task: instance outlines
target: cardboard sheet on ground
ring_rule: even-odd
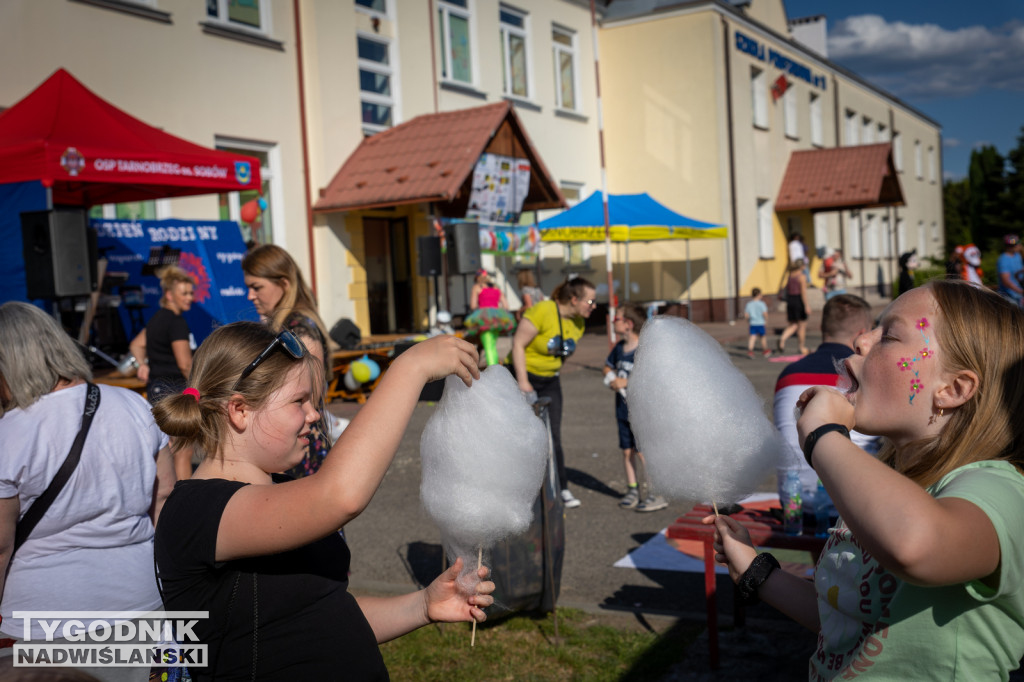
[[[614,567],[644,570],[661,570],[704,573],[703,543],[696,540],[669,539],[665,536],[668,528],[664,528],[653,537],[614,563]],[[811,577],[814,567],[809,553],[795,550],[773,550],[783,567],[789,572],[805,577]],[[755,493],[739,503],[746,508],[766,510],[779,505],[778,495],[774,493]],[[724,566],[716,565],[715,572],[719,574],[727,574],[728,570]]]

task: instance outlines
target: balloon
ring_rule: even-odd
[[[254,199],[246,203],[241,206],[240,215],[242,221],[249,223],[254,222],[258,217],[260,212],[258,201]]]
[[[360,359],[360,363],[366,364],[370,371],[369,380],[372,381],[379,377],[381,370],[378,363],[366,355],[365,355]]]
[[[358,383],[365,383],[369,381],[371,372],[370,367],[366,364],[358,360],[351,363],[349,370]]]
[[[353,375],[351,367],[345,374],[344,377],[344,384],[346,388],[350,391],[356,391],[360,388],[360,384]]]
[[[267,204],[266,200],[262,197],[259,197],[257,201],[259,208],[261,211],[265,211],[267,208]]]

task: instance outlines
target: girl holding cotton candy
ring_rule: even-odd
[[[165,502],[155,541],[156,570],[164,605],[168,610],[209,611],[193,630],[201,643],[209,645],[209,667],[192,669],[193,679],[385,679],[387,675],[377,645],[431,622],[482,621],[492,600],[486,567],[478,571],[473,589],[467,591],[456,581],[464,562],[458,561],[424,590],[399,597],[354,599],[347,590],[350,553],[337,531],[366,508],[387,471],[425,382],[455,374],[468,385],[479,377],[477,353],[471,344],[449,335],[420,342],[395,359],[375,391],[345,431],[315,474],[293,481],[272,475],[299,463],[307,446],[321,387],[317,367],[300,342],[287,330],[276,334],[257,322],[239,322],[216,329],[196,352],[187,392],[169,397],[153,411],[158,425],[179,446],[193,446],[205,456],[191,480],[180,482]]]
[[[1024,539],[1018,531],[1024,507],[1024,313],[995,294],[959,281],[943,280],[907,292],[890,305],[877,328],[856,338],[855,354],[845,361],[853,384],[846,395],[825,387],[810,388],[797,402],[802,413],[797,424],[805,455],[817,472],[841,515],[819,560],[813,584],[779,570],[768,554],[757,555],[745,530],[729,517],[707,517],[704,523],[715,524],[716,559],[727,565],[741,595],[752,602],[760,598],[819,633],[817,653],[810,659],[810,679],[832,679],[867,672],[885,679],[1006,679],[1024,655]],[[858,431],[885,436],[889,440],[877,459],[852,444],[845,434],[856,425]]]

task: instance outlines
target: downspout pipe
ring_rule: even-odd
[[[737,205],[734,130],[731,85],[731,68],[729,30],[729,24],[722,16],[724,59],[725,63],[726,115],[728,138],[728,150],[730,193],[733,258],[734,265],[733,272],[733,283],[734,291],[732,315],[729,320],[736,320],[739,316],[740,302],[740,282],[739,277],[740,261],[738,231],[738,209]]]
[[[594,55],[596,93],[601,174],[603,211],[605,234],[606,266],[609,299],[607,319],[607,326],[609,342],[609,348],[614,347],[616,340],[613,324],[615,315],[616,299],[613,274],[607,184],[607,178],[605,158],[603,123],[599,65],[598,40],[595,0],[590,0],[590,9],[592,24],[592,39]]]
[[[302,160],[302,167],[304,190],[304,203],[306,215],[309,256],[309,269],[310,285],[315,299],[317,292],[317,276],[311,189],[307,119],[307,112],[305,96],[303,50],[301,24],[300,0],[293,0],[293,9],[295,28],[295,43],[300,121]]]

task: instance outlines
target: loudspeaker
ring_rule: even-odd
[[[336,322],[329,332],[330,338],[343,349],[347,350],[351,350],[357,347],[361,341],[361,333],[359,329],[352,321],[347,318],[342,318]]]
[[[480,269],[481,256],[479,236],[479,228],[477,223],[454,223],[448,227],[447,249],[449,274],[467,274],[474,273]]]
[[[90,258],[90,245],[84,209],[75,209],[56,208],[48,211],[21,212],[23,252],[26,272],[27,298],[52,298],[89,295],[95,288],[96,269]],[[95,258],[95,246],[92,251]]]
[[[432,277],[441,275],[442,266],[440,237],[430,236],[420,236],[417,238],[418,266],[418,275],[424,277]]]

